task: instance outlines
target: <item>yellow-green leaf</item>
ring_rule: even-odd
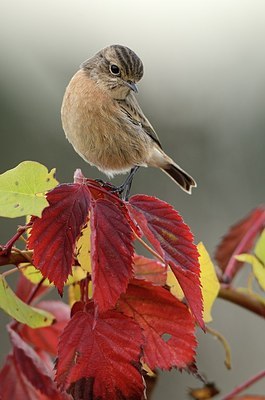
[[[200,255],[199,260],[201,271],[200,279],[202,287],[203,302],[204,308],[203,315],[203,319],[205,322],[209,322],[212,320],[211,311],[214,302],[218,294],[220,288],[220,284],[216,275],[215,269],[210,257],[203,243],[201,241],[198,246],[198,251]]]
[[[90,273],[91,273],[91,264],[90,249],[91,245],[90,238],[91,233],[90,224],[88,223],[86,227],[82,230],[82,233],[77,243],[77,259],[82,269]]]
[[[45,327],[51,325],[54,320],[53,315],[46,311],[29,306],[16,296],[16,295],[8,285],[5,279],[0,275],[0,308],[2,309],[9,315],[16,320],[33,328]]]
[[[254,252],[258,259],[265,265],[265,229],[264,229],[259,238],[257,242],[255,247]]]
[[[180,300],[183,300],[184,296],[184,294],[182,290],[180,285],[179,285],[178,281],[169,266],[168,268],[166,284],[170,289],[170,291],[173,295],[174,296]]]
[[[0,175],[0,216],[12,218],[29,215],[41,216],[42,210],[49,205],[45,197],[45,193],[55,187],[58,183],[54,177],[55,169],[53,169],[49,172],[45,166],[36,162],[30,161],[24,161],[14,168]]]
[[[43,276],[41,272],[32,265],[23,263],[18,266],[25,268],[21,268],[21,270],[23,274],[28,280],[34,284],[36,284],[40,283],[43,278]],[[65,284],[66,285],[70,285],[74,283],[78,282],[85,278],[87,276],[87,272],[85,272],[82,268],[78,266],[74,266],[72,269],[72,274],[69,274],[68,278]],[[47,278],[41,284],[45,286],[49,286],[53,287],[54,285],[52,282],[51,284]]]
[[[239,261],[245,262],[251,264],[253,272],[261,288],[265,291],[265,268],[264,266],[256,256],[251,254],[244,254],[246,253],[238,255],[237,254],[236,259]]]

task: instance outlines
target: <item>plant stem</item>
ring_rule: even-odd
[[[0,256],[5,256],[9,254],[7,253],[10,253],[12,248],[14,244],[31,225],[31,223],[28,224],[24,226],[19,226],[16,233],[4,246],[0,246]]]
[[[234,396],[240,393],[258,381],[263,378],[265,378],[265,370],[263,370],[257,374],[246,381],[242,384],[237,387],[231,392],[221,399],[224,400],[231,400],[235,397]]]
[[[17,265],[21,263],[28,262],[32,262],[32,258],[33,252],[31,251],[22,251],[18,252],[16,249],[15,251],[11,251],[9,254],[1,255],[0,253],[0,266],[11,265]]]
[[[218,297],[229,301],[242,307],[243,308],[253,312],[254,313],[264,318],[265,318],[265,304],[262,303],[257,299],[253,297],[249,294],[242,293],[230,287],[226,287],[222,285],[218,294]]]
[[[264,211],[248,231],[235,249],[229,260],[226,267],[222,278],[224,282],[231,282],[231,281],[234,276],[236,266],[237,262],[235,256],[240,254],[244,252],[245,247],[248,242],[253,240],[261,228],[263,227],[264,223],[265,213],[265,209]]]
[[[227,341],[223,335],[219,332],[208,326],[206,328],[206,332],[208,332],[219,340],[223,346],[225,351],[225,364],[227,368],[227,369],[231,369],[231,352],[230,347]]]
[[[147,250],[164,264],[165,264],[165,262],[163,258],[154,250],[140,237],[134,232],[136,231],[133,231],[133,233],[135,237]]]

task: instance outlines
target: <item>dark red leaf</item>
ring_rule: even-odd
[[[129,317],[135,319],[141,327],[145,338],[144,347],[144,360],[151,369],[159,368],[168,370],[173,367],[184,368],[188,368],[195,360],[196,339],[194,334],[195,330],[194,318],[190,313],[187,307],[177,299],[168,291],[164,288],[152,285],[151,283],[134,279],[128,287],[126,294],[121,296],[118,305],[119,310]]]
[[[216,249],[215,256],[219,266],[223,272],[226,271],[227,278],[231,280],[235,275],[243,263],[235,259],[236,255],[247,252],[252,248],[254,241],[265,226],[265,206],[260,206],[254,210],[243,219],[231,227],[227,234],[223,238],[221,242]]]
[[[37,391],[27,379],[23,373],[21,367],[13,354],[9,354],[2,369],[0,372],[0,400],[20,400],[24,399],[31,400],[48,400],[48,397],[44,395]]]
[[[29,343],[33,345],[36,349],[45,351],[49,353],[54,356],[57,356],[58,338],[62,332],[68,322],[70,318],[70,310],[69,306],[64,303],[60,301],[43,301],[34,306],[47,311],[54,315],[56,319],[54,324],[50,326],[42,328],[33,329],[26,325],[20,325],[19,333],[22,338]]]
[[[20,274],[19,277],[16,289],[16,295],[23,301],[27,303],[29,299],[34,300],[35,300],[49,290],[49,286],[40,286],[36,292],[37,285],[31,282],[22,274]]]
[[[57,367],[56,379],[59,386],[64,389],[70,389],[72,393],[74,390],[85,391],[91,395],[85,398],[106,400],[131,399],[140,400],[144,389],[141,373],[139,372],[140,350],[143,339],[139,325],[129,318],[116,311],[108,311],[101,314],[95,315],[95,309],[92,302],[87,305],[86,311],[77,311],[63,332],[59,341]]]
[[[68,395],[64,393],[59,392],[53,379],[53,371],[48,368],[47,363],[42,360],[39,356],[29,345],[24,342],[21,338],[13,329],[9,328],[9,333],[13,347],[15,362],[16,369],[19,369],[19,374],[22,375],[23,374],[25,379],[38,391],[44,395],[49,399],[52,398],[55,400],[63,400],[70,399]]]
[[[132,267],[134,250],[132,244],[132,232],[129,224],[120,207],[106,199],[100,199],[93,203],[91,211],[91,238],[92,272],[93,294],[93,298],[98,305],[100,310],[104,311],[113,307],[116,303],[121,293],[125,292],[130,278],[132,277],[133,271]]]
[[[135,277],[138,279],[143,279],[153,283],[154,284],[162,286],[166,284],[167,276],[167,267],[160,262],[156,260],[147,258],[143,256],[139,255],[135,255],[134,258],[134,269]]]
[[[193,242],[193,236],[189,228],[183,221],[180,215],[168,204],[156,198],[142,195],[138,195],[130,198],[130,204],[128,205],[131,215],[136,221],[142,230],[144,234],[157,251],[170,266],[174,274],[178,280],[188,302],[190,307],[200,326],[204,329],[204,323],[202,317],[202,296],[200,284],[200,268],[198,260],[199,255],[196,247]]]
[[[87,221],[90,204],[90,195],[86,186],[78,184],[61,184],[47,194],[47,199],[50,205],[43,212],[41,218],[34,219],[30,237],[28,241],[28,247],[34,250],[34,258],[33,256],[34,265],[42,272],[43,276],[48,278],[58,289],[61,294],[65,283],[72,269],[74,250],[76,241],[80,234],[82,228]]]

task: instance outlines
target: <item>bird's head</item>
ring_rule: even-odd
[[[125,46],[117,45],[111,45],[111,46],[104,48],[93,57],[81,64],[81,68],[89,73],[89,77],[96,81],[98,85],[100,85],[103,90],[108,90],[113,98],[120,100],[125,99],[130,92],[130,91],[137,92],[137,88],[136,83],[143,77],[143,65],[141,60],[134,52]]]

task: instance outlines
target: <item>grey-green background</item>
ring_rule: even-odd
[[[203,240],[211,254],[219,240],[231,224],[264,201],[265,99],[265,4],[263,0],[144,0],[127,1],[99,0],[45,0],[0,0],[0,119],[1,151],[0,166],[2,172],[17,165],[21,160],[36,160],[48,166],[57,168],[57,177],[62,183],[71,181],[75,168],[80,167],[87,177],[102,177],[99,172],[86,164],[73,150],[64,137],[60,120],[60,106],[65,87],[80,63],[108,44],[120,43],[130,47],[144,60],[145,74],[139,85],[140,92],[138,98],[146,114],[158,132],[164,148],[175,160],[196,178],[199,186],[190,197],[178,189],[169,178],[158,170],[143,169],[138,173],[133,186],[133,192],[154,195],[172,204],[181,214],[192,229],[197,241]],[[232,347],[233,369],[229,373],[224,366],[224,355],[221,346],[209,336],[199,333],[198,368],[211,380],[215,381],[224,393],[264,367],[265,352],[264,339],[264,321],[238,308],[219,300],[215,306],[212,326],[220,330],[228,339]],[[161,374],[153,399],[181,400],[187,398],[187,387],[200,385],[193,377],[174,371]],[[18,221],[0,219],[0,241],[5,242],[15,229]],[[0,343],[2,360],[9,346],[3,325],[7,318],[1,317]],[[265,394],[265,382],[261,382],[249,392]]]

